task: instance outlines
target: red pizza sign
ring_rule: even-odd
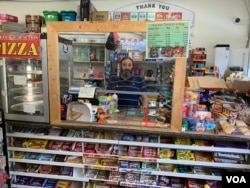
[[[0,58],[26,58],[39,59],[40,57],[40,34],[38,33],[0,33]]]

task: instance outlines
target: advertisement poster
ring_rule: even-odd
[[[27,58],[34,59],[39,59],[40,57],[40,34],[38,33],[16,33],[12,32],[14,33],[0,33],[0,58],[18,58],[29,59]]]
[[[147,24],[146,37],[146,57],[147,59],[154,58],[186,58],[188,57],[189,45],[189,29],[190,27],[189,22],[185,21],[169,21],[167,22],[157,22],[149,23]]]

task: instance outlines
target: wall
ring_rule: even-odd
[[[208,52],[208,65],[213,65],[214,51],[214,46],[217,44],[230,44],[232,49],[239,48],[244,48],[247,46],[249,29],[249,0],[178,0],[158,0],[163,2],[180,6],[195,12],[195,19],[193,28],[191,30],[191,38],[192,48],[199,47],[205,47]],[[0,12],[16,15],[19,17],[20,23],[24,23],[26,14],[38,15],[37,14],[43,15],[42,10],[57,10],[59,11],[64,10],[75,10],[80,1],[81,0],[75,0],[61,1],[57,0],[52,2],[49,0],[27,0],[5,1],[0,0]],[[110,11],[133,3],[144,2],[141,0],[128,0],[124,1],[118,0],[92,0],[92,1],[98,11]],[[242,20],[240,24],[235,24],[232,19],[238,16]]]

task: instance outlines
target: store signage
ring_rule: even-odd
[[[39,59],[40,57],[40,34],[38,33],[0,33],[0,58],[18,58],[29,59],[27,58],[35,59]]]
[[[158,58],[162,59],[167,58],[178,58],[182,57],[186,58],[188,57],[189,45],[189,22],[185,21],[170,21],[166,22],[155,22],[149,23],[147,24],[146,37],[146,58],[150,59],[151,58]]]
[[[112,11],[111,12],[111,19],[115,21],[123,21],[127,20],[132,21],[147,21],[145,20],[152,21],[177,21],[182,20],[188,21],[190,22],[190,26],[192,26],[194,21],[194,12],[191,11],[182,7],[174,5],[161,2],[153,1],[144,1],[146,2],[142,2],[133,4],[116,9]]]

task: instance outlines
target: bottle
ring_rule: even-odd
[[[118,96],[114,93],[111,98],[111,103],[115,104],[114,105],[115,112],[117,110],[118,104]]]

